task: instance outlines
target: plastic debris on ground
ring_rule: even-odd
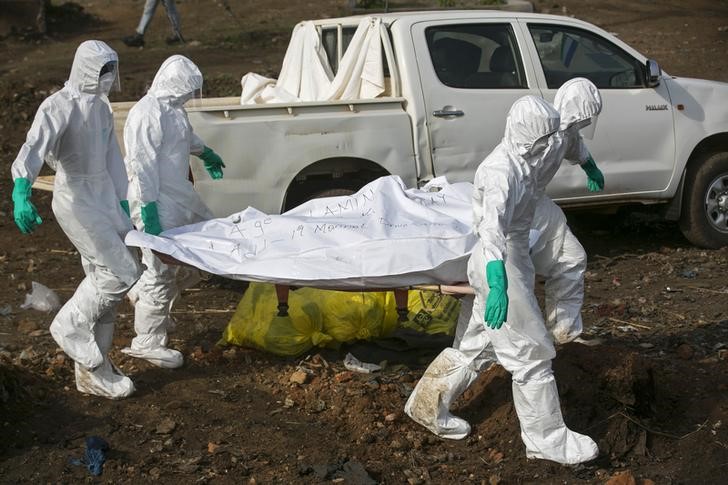
[[[100,476],[103,471],[103,466],[106,460],[106,453],[110,448],[109,444],[103,438],[96,436],[90,436],[85,439],[86,449],[84,455],[81,459],[70,460],[72,464],[86,466],[90,473],[95,476]]]
[[[346,369],[354,372],[365,373],[371,373],[379,371],[383,368],[379,365],[370,363],[363,362],[359,360],[350,353],[347,353],[344,359],[343,363]]]
[[[33,280],[31,293],[26,294],[25,301],[20,307],[23,309],[27,309],[31,308],[39,311],[50,312],[60,308],[60,300],[57,294],[52,290],[44,285],[34,281]]]

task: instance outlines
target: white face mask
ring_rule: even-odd
[[[176,107],[180,107],[184,106],[185,103],[191,99],[192,99],[193,95],[192,93],[188,93],[180,96],[172,96],[169,101],[170,105]]]
[[[583,137],[591,140],[594,138],[596,127],[597,126],[598,116],[595,116],[590,119],[589,125],[581,129],[580,132]]]
[[[599,117],[595,116],[594,117],[571,124],[568,129],[573,133],[578,132],[585,138],[589,139],[593,139],[595,131],[598,118]]]
[[[172,104],[175,106],[183,106],[187,102],[193,99],[199,100],[201,97],[201,88],[192,92],[173,98]]]
[[[550,136],[545,136],[540,138],[534,142],[528,153],[529,158],[535,157],[543,153],[549,145]]]
[[[100,94],[107,96],[110,92],[112,88],[116,78],[113,73],[105,73],[99,77],[99,87],[98,89]]]
[[[194,98],[194,93],[188,93],[178,98],[179,104],[181,105],[185,104],[188,101]]]

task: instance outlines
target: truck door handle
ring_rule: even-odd
[[[438,117],[457,117],[464,116],[464,111],[455,109],[454,110],[446,109],[440,109],[442,110],[437,110],[433,111],[433,116]]]

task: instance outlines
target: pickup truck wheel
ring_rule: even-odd
[[[681,216],[680,225],[682,232],[689,241],[698,246],[708,248],[719,248],[728,245],[728,151],[706,155],[702,160],[698,160],[687,172],[684,190],[683,208]]]

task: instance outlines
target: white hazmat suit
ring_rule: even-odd
[[[467,422],[449,413],[449,405],[476,379],[478,371],[491,360],[494,353],[498,361],[512,374],[514,402],[521,426],[521,434],[529,458],[543,458],[566,464],[578,463],[595,458],[599,450],[589,437],[570,431],[563,422],[551,362],[555,354],[552,338],[546,328],[534,294],[535,271],[529,255],[529,233],[539,190],[537,175],[549,148],[543,141],[558,130],[560,117],[551,106],[540,98],[528,96],[515,102],[508,115],[504,139],[479,167],[476,173],[473,202],[474,224],[479,238],[468,265],[468,280],[476,292],[471,317],[467,325],[459,325],[456,341],[458,347],[445,349],[430,365],[406,403],[405,410],[410,417],[440,436],[460,440],[471,431]],[[507,277],[508,311],[506,322],[501,329],[487,328],[484,321],[485,305],[490,289],[485,276],[486,262],[504,260]]]
[[[531,257],[537,273],[546,277],[546,294],[547,326],[555,342],[560,343],[571,341],[581,333],[582,327],[580,311],[583,299],[583,275],[586,265],[586,254],[578,241],[568,228],[564,212],[545,195],[545,188],[558,169],[564,157],[581,163],[590,156],[578,131],[586,120],[596,117],[601,110],[601,98],[597,89],[591,82],[583,78],[577,78],[564,84],[559,90],[555,98],[563,114],[558,132],[554,137],[537,172],[536,208],[531,228]],[[484,325],[469,325],[475,298],[468,296],[461,299],[461,310],[453,346],[457,351],[448,350],[450,367],[442,362],[436,366],[441,370],[436,379],[428,369],[426,380],[419,386],[411,398],[412,403],[418,402],[424,389],[431,387],[439,389],[437,399],[431,401],[432,407],[420,402],[416,420],[438,435],[455,439],[464,438],[471,431],[467,422],[449,413],[449,406],[477,376],[477,372],[484,370],[497,361]],[[475,308],[476,313],[483,314],[484,308]]]
[[[588,121],[593,125],[602,108],[601,96],[596,86],[586,78],[575,78],[563,84],[556,93],[554,105],[561,117],[560,127],[537,173],[538,183],[537,203],[532,228],[539,231],[540,235],[530,253],[537,274],[545,277],[545,297],[546,323],[556,343],[562,344],[572,341],[581,334],[583,328],[581,314],[584,291],[584,274],[587,262],[586,252],[569,228],[563,210],[545,194],[546,187],[556,173],[564,159],[574,164],[584,164],[591,156],[578,130]]]
[[[176,55],[167,59],[159,69],[148,92],[130,111],[125,124],[124,137],[126,152],[125,162],[129,176],[129,199],[132,219],[139,230],[145,229],[140,209],[148,204],[156,202],[161,229],[165,230],[210,219],[212,214],[202,201],[188,178],[190,154],[201,154],[206,146],[194,133],[183,105],[194,93],[202,88],[203,77],[196,65],[184,56]],[[150,250],[142,249],[146,269],[132,291],[135,308],[135,336],[130,347],[122,350],[129,355],[145,359],[160,367],[175,368],[182,365],[183,357],[180,352],[167,348],[167,332],[173,325],[170,311],[175,299],[183,289],[199,281],[199,273],[195,272],[183,282],[178,278],[179,268],[162,263]]]
[[[107,95],[112,82],[100,82],[100,71],[108,63],[118,63],[117,54],[105,43],[98,41],[85,41],[77,49],[69,78],[63,89],[50,96],[40,105],[25,142],[12,166],[12,178],[34,180],[45,162],[56,171],[52,208],[59,225],[80,254],[86,276],[73,295],[60,310],[50,326],[51,334],[60,347],[75,361],[76,384],[79,391],[111,398],[125,397],[135,391],[132,381],[121,373],[108,358],[113,334],[116,307],[141,274],[138,262],[123,242],[124,235],[133,228],[119,202],[126,200],[127,176],[114,132],[112,114]]]

